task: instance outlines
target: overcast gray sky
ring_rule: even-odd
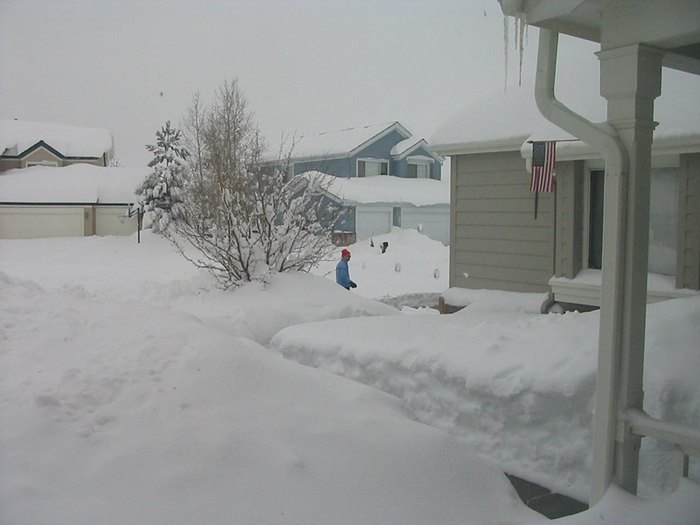
[[[429,139],[435,128],[474,97],[505,88],[504,21],[497,0],[138,0],[0,0],[0,118],[13,118],[106,128],[114,133],[116,156],[125,167],[145,164],[150,158],[143,145],[154,142],[155,132],[168,118],[177,124],[186,112],[196,90],[206,99],[227,79],[238,78],[268,142],[277,143],[282,133],[320,131],[398,119],[415,134]],[[525,75],[533,76],[537,32],[531,29],[525,59]],[[518,70],[511,23],[509,84],[516,85]]]

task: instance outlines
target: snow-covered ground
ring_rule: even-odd
[[[410,294],[416,305],[427,303],[447,287],[447,248],[412,231],[400,231],[352,246],[351,276],[360,286],[350,293],[332,282],[333,260],[321,266],[314,275],[281,275],[266,285],[254,283],[230,293],[217,290],[208,276],[195,270],[163,239],[146,232],[140,245],[133,236],[0,241],[0,523],[47,523],[539,523],[547,521],[522,505],[500,470],[506,470],[578,497],[586,496],[597,314],[538,315],[539,296],[471,292],[465,311],[443,317],[421,308],[397,309],[372,299]],[[700,297],[653,305],[649,308],[646,406],[650,413],[700,428],[699,356]],[[560,521],[575,524],[698,524],[700,487],[688,480],[673,495],[649,502],[612,489],[596,509]],[[671,486],[660,448],[646,449],[643,471],[646,492],[664,492]],[[384,239],[390,243],[386,254],[377,248]],[[298,365],[297,360],[322,369]]]

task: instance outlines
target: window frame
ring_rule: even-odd
[[[58,161],[44,160],[40,161],[27,161],[26,163],[26,167],[40,166],[55,167],[59,167],[59,165]]]
[[[380,173],[377,175],[371,175],[368,177],[379,176],[387,176],[391,175],[390,168],[390,160],[388,159],[380,158],[364,157],[356,159],[356,177],[361,178],[367,178],[367,163],[380,164]],[[360,162],[365,163],[364,168],[363,173],[364,174],[360,175]],[[382,173],[381,165],[386,165],[386,173]]]
[[[417,172],[416,178],[419,179],[429,179],[430,177],[430,163],[424,162],[426,163],[418,162],[411,162],[410,165],[415,165],[416,167],[416,174]],[[424,168],[425,172],[424,176],[421,176],[420,172],[419,174],[420,168]]]
[[[591,269],[589,265],[591,216],[590,212],[591,198],[591,172],[602,171],[605,178],[605,162],[599,159],[586,161],[584,167],[583,210],[583,228],[581,256],[581,269]],[[673,168],[677,169],[677,176],[680,176],[680,159],[678,155],[670,155],[652,158],[651,171],[662,169]],[[677,199],[680,195],[680,185],[677,188]],[[678,243],[676,246],[676,257],[678,260]],[[676,269],[672,277],[676,277],[678,270]],[[677,222],[676,228],[680,227]],[[658,274],[661,275],[669,275],[667,274]]]

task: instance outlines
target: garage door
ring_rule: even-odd
[[[5,206],[0,208],[0,238],[11,239],[74,236],[82,236],[84,231],[84,224],[83,209],[74,207],[28,206]]]
[[[128,218],[128,208],[120,206],[118,207],[98,207],[96,210],[96,235],[129,235],[137,232],[138,222],[136,214]]]
[[[431,238],[439,241],[446,245],[449,245],[449,210],[447,207],[443,208],[418,208],[402,207],[401,225],[403,229],[416,229]]]
[[[374,236],[389,233],[392,227],[392,207],[356,207],[356,232],[357,240],[367,239]]]

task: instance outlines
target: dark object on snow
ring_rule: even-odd
[[[382,254],[385,253],[388,247],[389,243],[385,241],[384,241],[381,246],[381,252]]]

